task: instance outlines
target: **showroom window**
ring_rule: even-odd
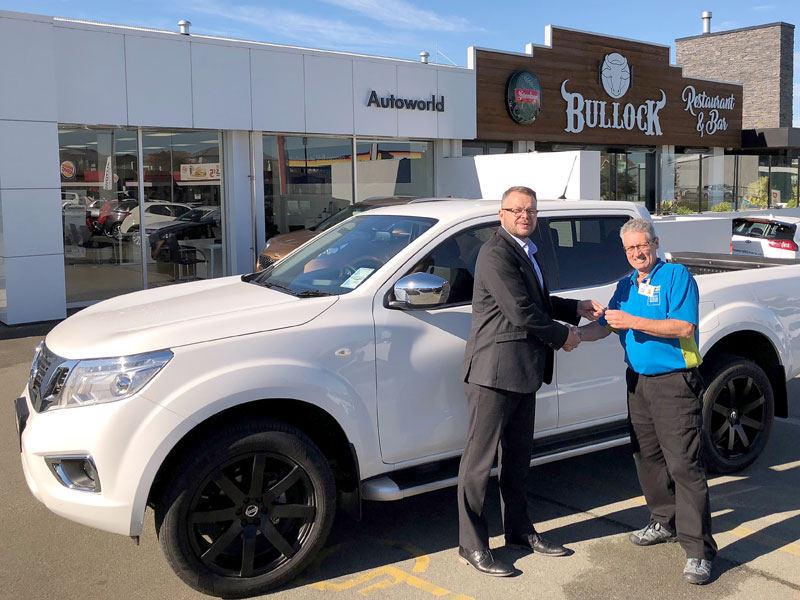
[[[284,136],[265,135],[262,139],[264,158],[265,218],[267,239],[277,234],[311,227],[352,203],[352,138],[334,137]]]
[[[136,198],[136,188],[130,185],[136,181],[138,160],[136,129],[104,129],[79,126],[59,126],[60,169],[66,293],[66,301],[72,305],[90,302],[141,289],[143,285],[141,252],[119,238],[118,230],[132,213],[116,209],[121,205],[127,208],[132,198]]]
[[[368,198],[400,195],[422,197],[433,195],[433,144],[429,142],[360,139],[356,140],[357,160],[353,165],[353,137],[325,137],[264,135],[262,139],[264,184],[264,215],[267,239],[277,235],[312,227],[351,204]]]
[[[224,243],[219,133],[215,131],[139,131],[135,129],[60,125],[59,141],[66,294],[67,305],[80,306],[128,292],[194,279],[224,275]],[[144,206],[139,205],[139,164],[143,164]],[[140,134],[142,142],[142,157],[138,152]]]
[[[186,131],[142,130],[142,140],[145,207],[157,203],[170,208],[170,212],[177,216],[147,215],[145,235],[135,235],[139,227],[134,226],[133,244],[141,244],[144,239],[147,246],[147,287],[155,287],[193,279],[218,277],[225,274],[225,235],[222,190],[222,170],[220,158],[220,134],[215,131]]]
[[[357,201],[378,196],[394,196],[403,195],[407,196],[428,197],[433,195],[433,143],[427,142],[384,140],[370,140],[358,139],[357,144],[357,160],[356,169],[357,191]]]

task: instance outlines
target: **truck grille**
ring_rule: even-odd
[[[43,344],[32,370],[32,375],[29,381],[29,391],[32,404],[34,409],[37,413],[46,408],[46,401],[48,397],[59,391],[65,380],[68,369],[61,367],[65,360],[53,353]]]

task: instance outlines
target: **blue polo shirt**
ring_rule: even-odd
[[[692,323],[697,328],[699,320],[698,308],[699,294],[696,282],[684,265],[665,263],[659,259],[651,273],[642,283],[642,291],[647,291],[646,285],[652,286],[649,294],[642,294],[636,284],[637,272],[619,282],[607,308],[624,311],[635,316],[650,319],[676,319]],[[636,330],[621,330],[617,332],[624,350],[626,363],[635,372],[645,375],[655,375],[698,366],[702,361],[698,345],[699,334],[697,329],[691,338],[665,338],[653,336]],[[609,327],[603,316],[598,320],[602,325]]]

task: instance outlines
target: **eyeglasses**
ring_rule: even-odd
[[[529,217],[533,217],[537,215],[538,211],[534,209],[510,208],[502,208],[500,209],[511,213],[516,216],[520,216],[525,212]]]
[[[634,245],[623,248],[627,254],[632,254],[646,251],[650,247],[653,242],[651,241],[644,244]]]

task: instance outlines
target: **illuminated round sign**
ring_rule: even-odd
[[[540,84],[537,76],[527,70],[518,70],[510,77],[507,86],[506,104],[509,114],[514,121],[520,124],[527,125],[533,123],[541,111],[542,103],[542,93]]]
[[[61,176],[65,179],[74,179],[76,174],[76,169],[74,163],[71,161],[63,161],[60,166]]]

